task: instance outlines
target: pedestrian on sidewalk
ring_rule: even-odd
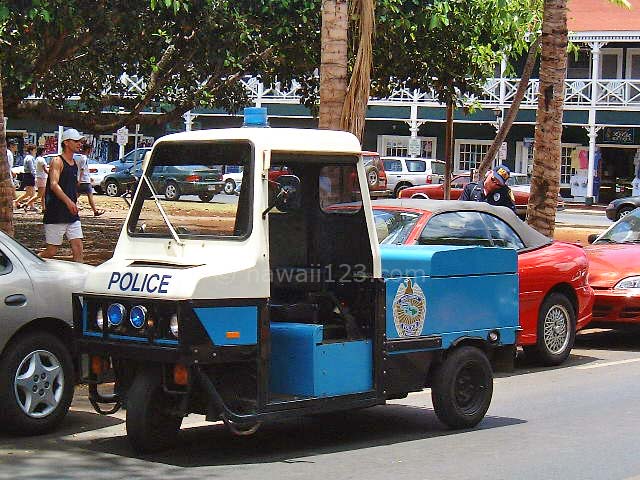
[[[15,139],[7,139],[6,144],[7,142],[7,160],[12,181],[17,176],[12,170],[14,164],[14,156],[17,152],[18,144]]]
[[[24,158],[23,167],[22,184],[26,191],[18,198],[14,202],[14,206],[17,208],[25,208],[25,211],[36,211],[35,207],[28,207],[33,210],[28,210],[27,206],[30,200],[36,197],[35,190],[35,159],[34,155],[36,152],[36,146],[33,144],[26,144],[25,149],[27,154]]]
[[[34,207],[35,202],[39,200],[41,205],[41,210],[44,211],[45,205],[44,197],[49,168],[43,155],[45,150],[43,146],[36,149],[35,170],[35,180],[37,192],[33,198],[26,203],[25,208],[29,208]]]
[[[82,194],[86,194],[90,205],[94,213],[94,216],[99,216],[105,213],[105,210],[96,208],[93,196],[93,190],[89,173],[89,162],[88,158],[92,150],[92,144],[84,143],[79,154],[73,155],[78,168],[78,197]]]
[[[77,205],[77,190],[78,168],[73,158],[74,154],[79,152],[84,138],[76,129],[68,129],[63,132],[61,137],[62,153],[51,161],[45,192],[45,210],[43,220],[45,232],[46,249],[39,255],[44,258],[53,258],[66,235],[72,250],[74,261],[83,263],[83,238]]]

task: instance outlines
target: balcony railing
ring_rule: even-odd
[[[591,106],[593,93],[595,90],[596,99],[593,106],[600,109],[607,108],[640,110],[640,80],[607,79],[595,81],[595,89],[591,79],[570,79],[565,81],[565,106],[583,108]],[[278,82],[269,86],[265,85],[256,77],[245,77],[242,81],[252,100],[257,103],[271,103],[298,104],[300,99],[300,85],[294,81],[287,89]],[[481,95],[474,97],[469,97],[469,101],[476,101],[485,107],[508,107],[515,95],[520,79],[502,78],[492,78],[487,80]],[[434,91],[424,91],[408,89],[398,89],[386,98],[372,98],[369,105],[398,105],[417,104],[421,106],[441,106]],[[536,108],[539,89],[539,79],[531,79],[521,105],[524,108]],[[123,75],[121,79],[133,96],[142,94],[146,88],[146,83],[138,77]]]

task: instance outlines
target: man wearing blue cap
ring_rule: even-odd
[[[492,205],[509,207],[512,211],[516,212],[513,193],[506,183],[510,176],[510,171],[508,167],[504,165],[498,165],[493,170],[488,171],[483,182],[472,182],[466,185],[459,200],[468,201],[483,201]]]

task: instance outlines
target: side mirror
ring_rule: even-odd
[[[596,239],[598,238],[599,234],[590,234],[587,238],[587,240],[589,244],[593,244]]]
[[[301,183],[299,177],[292,175],[282,175],[277,179],[278,189],[275,199],[275,205],[280,211],[285,212],[297,209],[299,209],[301,205],[300,184]]]

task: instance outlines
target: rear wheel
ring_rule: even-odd
[[[576,320],[573,306],[566,296],[560,293],[551,293],[544,301],[539,312],[537,332],[537,342],[535,346],[524,346],[523,348],[527,356],[546,366],[555,366],[564,362],[569,356],[575,340],[576,328]]]
[[[198,196],[201,201],[205,203],[209,202],[213,197],[214,195],[210,193],[201,193],[203,194],[199,194]]]
[[[398,198],[401,191],[412,186],[411,184],[407,183],[401,183],[396,186],[394,192],[394,198]]]
[[[171,181],[166,183],[164,195],[167,200],[173,201],[177,201],[180,197],[180,195],[177,184]]]
[[[112,180],[110,180],[106,182],[105,187],[105,192],[107,196],[114,197],[121,195],[122,193],[121,189],[117,182]]]
[[[63,420],[70,406],[74,391],[74,375],[72,358],[67,348],[57,337],[45,332],[33,332],[19,337],[11,343],[3,354],[0,364],[0,428],[21,435],[32,435],[44,433],[53,429]]]
[[[227,179],[225,182],[224,189],[224,193],[228,195],[233,195],[236,187],[236,182],[232,179]]]
[[[432,399],[435,412],[439,420],[449,427],[454,429],[465,428],[470,428],[478,424],[484,417],[491,403],[493,384],[493,376],[490,364],[484,352],[474,347],[460,347],[453,351],[437,369],[435,373],[432,388]]]
[[[175,407],[175,400],[163,390],[161,382],[161,370],[157,368],[150,368],[141,371],[137,374],[129,390],[127,398],[126,426],[127,436],[134,450],[141,453],[148,453],[160,451],[169,448],[175,443],[183,418],[171,412]]]
[[[379,180],[378,170],[374,167],[370,167],[366,172],[367,184],[368,182],[369,187],[373,187],[377,185]]]

